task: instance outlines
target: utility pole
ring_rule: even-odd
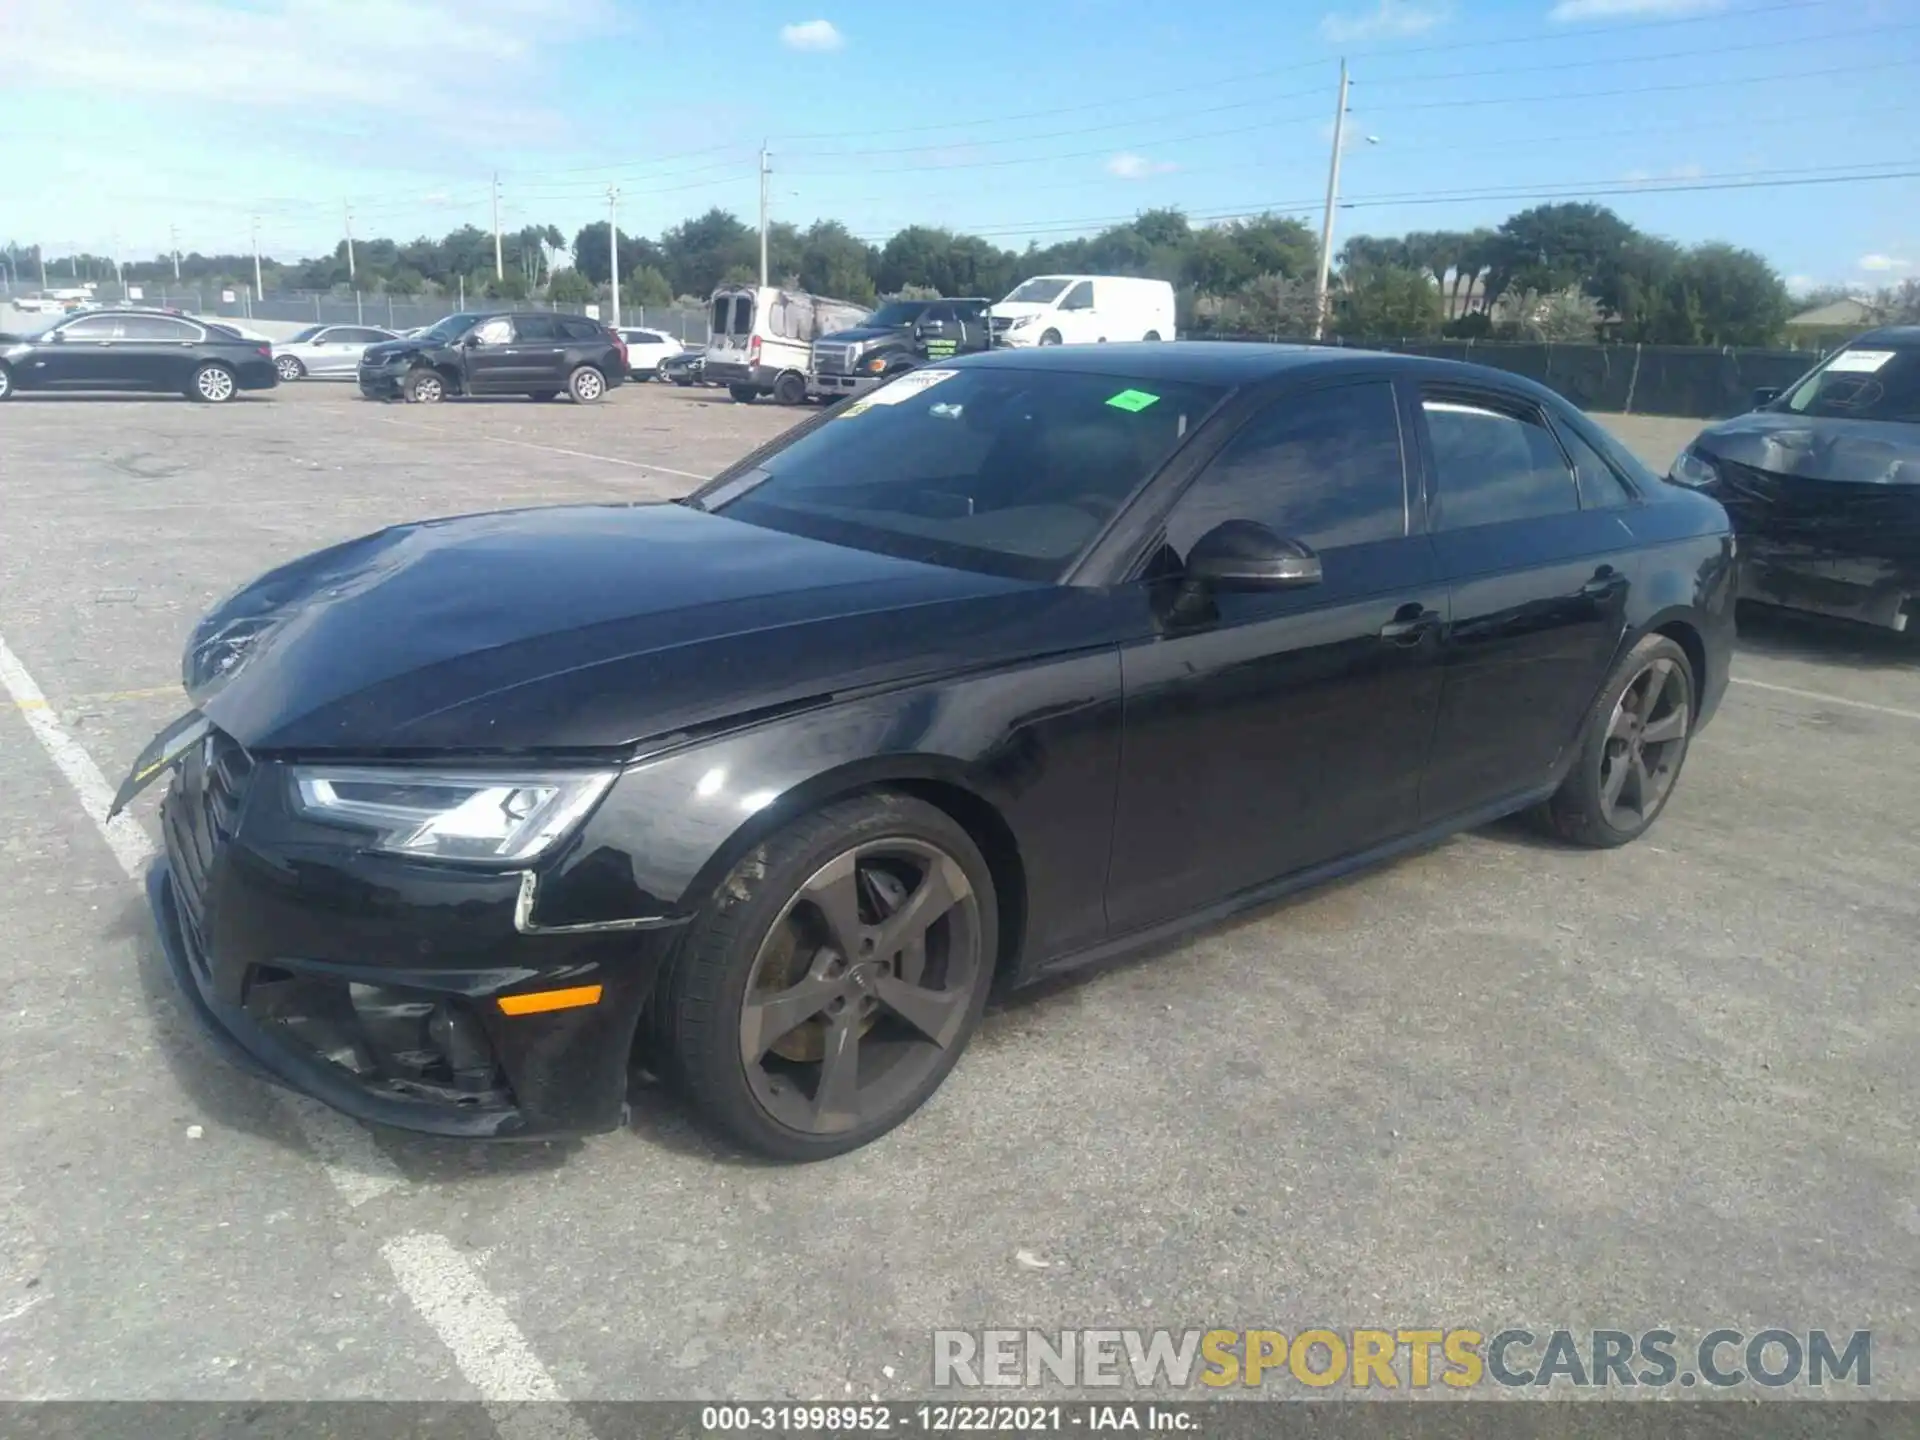
[[[1314,327],[1314,340],[1322,339],[1328,312],[1328,293],[1332,246],[1349,86],[1347,63],[1343,57],[1340,66],[1338,101],[1333,131],[1332,148],[1316,290],[1316,313]]]
[[[254,267],[254,299],[257,304],[263,297],[263,288],[261,274],[261,261],[259,249],[259,219],[257,215],[252,218],[252,240]]]
[[[768,242],[769,216],[769,191],[770,157],[764,141],[760,156],[759,239],[759,285],[765,288],[769,283]]]
[[[500,215],[500,192],[498,171],[493,174],[492,194],[493,225],[495,242],[496,280],[504,280],[503,251]]]
[[[356,279],[356,271],[352,232],[352,210],[350,204],[346,204],[343,211],[346,252],[350,284]]]
[[[181,277],[180,260],[177,226],[170,226],[170,239],[171,255],[175,279],[179,281]]]
[[[41,291],[44,293],[48,286],[46,267],[45,246],[43,242],[35,246],[39,267]]]
[[[609,213],[609,241],[611,296],[611,323],[616,330],[621,324],[620,304],[617,214],[618,187],[610,185],[608,189]]]

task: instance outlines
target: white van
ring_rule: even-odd
[[[1057,275],[1027,279],[990,310],[995,345],[1020,346],[1086,343],[1174,340],[1175,336],[1175,295],[1170,282],[1130,277]]]
[[[736,286],[717,289],[711,297],[710,314],[711,335],[705,353],[704,378],[710,383],[726,385],[734,400],[743,403],[769,394],[782,404],[800,404],[806,400],[811,344],[814,338],[857,326],[871,314],[865,306],[775,287]]]

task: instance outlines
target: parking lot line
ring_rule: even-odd
[[[712,477],[670,467],[601,454],[492,435],[474,434],[465,437],[500,444],[532,449],[574,458],[588,459],[703,482]],[[463,435],[447,427],[402,421],[389,416],[373,416],[374,420],[414,431],[426,430],[445,435]]]
[[[1920,721],[1920,712],[1863,701],[1841,696],[1770,683],[1735,675],[1730,677],[1730,683],[1823,703],[1842,706],[1909,720]]]
[[[487,1288],[467,1258],[442,1234],[409,1234],[385,1242],[381,1252],[413,1305],[449,1348],[462,1375],[479,1392],[503,1440],[593,1440],[592,1432],[564,1403],[560,1389],[497,1298]]]
[[[35,680],[0,635],[0,682],[108,845],[120,867],[130,879],[139,880],[157,851],[143,827],[126,813],[107,819],[114,794],[91,755],[64,727]],[[317,1156],[332,1185],[355,1208],[405,1182],[362,1127],[322,1105],[282,1092],[275,1092]]]

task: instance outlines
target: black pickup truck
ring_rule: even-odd
[[[951,299],[891,301],[881,306],[862,326],[821,337],[812,343],[808,396],[832,400],[856,394],[923,363],[990,348],[991,340],[987,314],[991,301],[977,296]]]

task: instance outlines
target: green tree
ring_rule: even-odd
[[[863,303],[872,302],[876,292],[870,268],[871,250],[838,221],[816,221],[802,236],[798,278],[802,288],[815,294]]]
[[[662,267],[676,291],[705,297],[731,272],[746,271],[749,279],[757,278],[758,234],[729,212],[716,208],[667,230],[661,239]]]
[[[550,272],[547,289],[547,297],[552,303],[563,304],[587,303],[594,300],[599,288],[584,274],[576,268],[567,267]]]
[[[1702,344],[1758,346],[1774,343],[1792,308],[1786,288],[1779,274],[1757,253],[1721,242],[1693,246],[1680,266],[1680,280],[1697,302]]]
[[[513,269],[507,269],[502,277],[488,276],[484,278],[484,288],[488,298],[513,301],[527,300],[531,292],[524,275]],[[469,285],[470,293],[473,287]]]
[[[1345,336],[1380,339],[1423,336],[1438,333],[1442,318],[1442,300],[1427,271],[1406,266],[1386,265],[1363,265],[1341,271],[1341,289],[1335,301],[1335,318],[1340,333]]]
[[[644,307],[665,307],[672,304],[673,294],[665,275],[655,266],[647,265],[636,268],[626,280],[622,298],[629,303]]]
[[[1501,289],[1516,288],[1549,295],[1575,286],[1592,292],[1600,272],[1638,237],[1637,232],[1609,208],[1591,203],[1556,203],[1534,207],[1511,216],[1496,230],[1495,251],[1498,258],[1493,268],[1502,277]]]

